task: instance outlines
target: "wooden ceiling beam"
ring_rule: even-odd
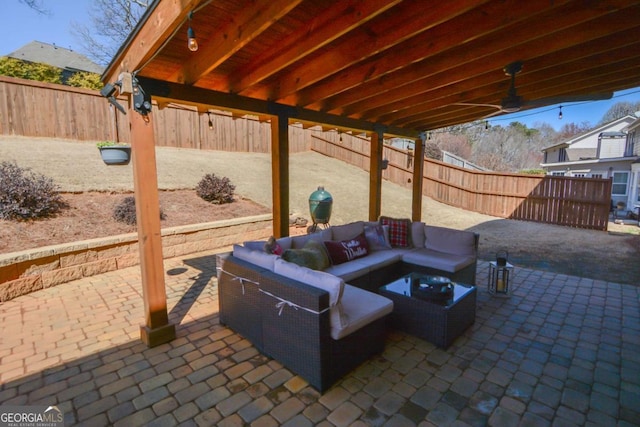
[[[430,59],[439,54],[447,57],[449,62],[458,64],[460,60],[456,55],[448,55],[447,51],[460,45],[468,44],[494,33],[503,35],[502,30],[514,24],[523,25],[523,21],[532,19],[533,15],[554,10],[567,1],[554,3],[550,6],[549,1],[537,0],[519,4],[516,9],[508,2],[492,2],[452,18],[443,25],[437,26],[402,44],[392,51],[386,52],[332,76],[331,80],[302,91],[299,95],[298,104],[327,111],[331,111],[342,105],[340,96],[335,97],[339,101],[332,103],[318,101],[349,90],[351,95],[356,96],[361,86],[369,82],[372,87],[389,79],[394,80],[396,73],[405,77],[404,83],[408,82],[407,78],[418,78],[428,72],[412,64],[419,63],[428,70],[440,70],[430,65]],[[405,67],[411,70],[407,73],[402,73]]]
[[[504,65],[498,66],[498,61],[506,56],[499,52],[496,60],[485,57],[454,70],[447,69],[443,72],[413,83],[405,88],[399,88],[391,94],[382,92],[376,99],[369,98],[364,106],[359,104],[349,107],[361,112],[358,118],[374,119],[379,120],[391,111],[397,116],[402,115],[404,110],[414,110],[416,106],[435,98],[439,98],[438,91],[450,93],[455,92],[459,98],[455,100],[451,99],[452,102],[471,102],[475,99],[464,99],[466,89],[453,91],[450,85],[454,82],[467,81],[467,86],[481,87],[488,84],[482,73],[489,73],[496,77],[494,91],[486,90],[483,102],[498,103],[508,89],[509,79],[501,70]],[[599,21],[584,24],[579,28],[550,36],[511,48],[511,57],[519,51],[526,52],[530,59],[524,61],[523,72],[515,78],[518,82],[526,78],[528,70],[540,71],[554,68],[567,61],[601,52],[607,52],[613,41],[617,41],[616,45],[626,46],[633,43],[636,39],[627,37],[633,29],[625,30],[627,22],[621,21],[622,33],[608,34],[600,38],[599,30],[603,26],[596,25]],[[580,40],[590,40],[588,34],[597,38],[588,44],[589,48],[576,50],[571,48],[581,44]],[[469,78],[465,67],[472,67],[477,73],[475,77]],[[555,54],[547,55],[549,45],[553,46]],[[496,67],[492,70],[488,68],[492,63]]]
[[[379,124],[355,119],[343,116],[337,116],[307,109],[294,107],[269,101],[255,99],[228,93],[215,91],[182,84],[158,80],[139,76],[138,79],[141,87],[157,102],[174,102],[194,106],[199,108],[203,106],[212,109],[218,108],[229,111],[235,115],[243,115],[247,114],[257,116],[273,115],[286,110],[289,118],[297,122],[311,124],[328,125],[345,131],[349,130],[369,133],[383,127],[386,135],[413,138],[418,138],[419,132],[412,129],[397,128],[392,126],[383,126]]]
[[[220,89],[230,91],[234,93],[241,93],[248,88],[261,82],[276,73],[327,45],[353,29],[372,19],[400,2],[402,0],[368,0],[364,2],[360,0],[346,0],[336,3],[331,3],[325,10],[299,29],[276,43],[270,48],[253,57],[250,63],[237,68],[231,75],[228,86]]]
[[[101,78],[103,82],[115,82],[120,74],[124,72],[132,72],[138,70],[153,58],[156,53],[184,22],[189,11],[198,4],[200,0],[183,0],[179,2],[173,1],[164,1],[153,2],[152,6],[146,11],[136,28],[124,43],[115,57],[107,67]]]
[[[191,85],[201,79],[204,75],[208,74],[271,26],[275,22],[288,13],[302,2],[302,0],[256,0],[242,10],[242,14],[237,15],[214,33],[215,37],[210,38],[191,58],[181,69],[178,75],[171,80]]]
[[[558,57],[542,57],[537,64],[536,59],[532,59],[531,68],[527,62],[523,68],[523,72],[516,77],[516,87],[519,95],[526,99],[530,98],[530,94],[535,94],[536,98],[558,95],[558,89],[567,93],[565,89],[571,82],[578,79],[585,68],[597,61],[604,61],[609,63],[605,68],[614,72],[620,71],[614,63],[636,57],[635,53],[638,47],[638,42],[630,37],[629,44],[614,51],[603,51],[599,53],[598,49],[592,49],[597,54],[562,64]],[[393,110],[394,103],[389,106],[393,112],[378,116],[378,120],[397,122],[402,121],[406,117],[414,117],[447,104],[462,102],[497,104],[506,95],[509,82],[508,77],[503,74],[500,81],[492,81],[492,72],[453,85],[453,87],[446,86],[432,91],[415,90],[421,94],[408,101],[414,106],[409,109],[405,108]],[[552,75],[548,75],[548,71],[542,61],[549,63],[558,63],[557,72]],[[561,58],[569,57],[568,51],[564,57],[560,51],[557,55]],[[524,70],[529,68],[535,70],[527,73]],[[595,76],[595,71],[584,77]],[[535,86],[530,85],[529,81],[535,81]],[[588,89],[582,86],[582,90]]]
[[[397,126],[413,126],[414,128],[433,129],[437,129],[455,124],[472,122],[484,119],[486,115],[497,112],[490,107],[458,106],[454,110],[452,106],[440,108],[441,112],[437,112],[438,109],[433,110],[417,115],[410,120],[400,121],[394,124]],[[589,86],[589,93],[598,93],[621,90],[629,87],[630,82],[633,86],[640,86],[640,64],[631,68],[622,70],[621,72],[612,74],[606,79],[601,79],[601,84],[593,84]],[[525,113],[531,109],[540,108],[539,106],[533,107],[524,106],[518,113]],[[506,113],[502,113],[485,119],[489,121],[498,119]],[[566,103],[570,106],[572,103]]]
[[[416,87],[426,87],[432,89],[469,77],[468,69],[473,69],[476,75],[494,70],[499,72],[496,76],[504,76],[501,70],[508,62],[518,59],[524,59],[546,54],[550,49],[559,50],[575,46],[597,38],[609,35],[610,27],[599,24],[605,19],[613,19],[608,17],[600,17],[596,20],[588,19],[590,15],[585,12],[583,6],[571,5],[558,11],[564,19],[554,20],[544,19],[545,24],[532,40],[530,31],[520,23],[505,30],[511,36],[506,38],[503,33],[495,34],[460,46],[388,76],[380,82],[372,82],[336,96],[326,102],[323,110],[337,114],[343,113],[351,115],[356,111],[362,112],[361,116],[376,116],[377,112],[365,112],[383,106],[389,111],[395,109],[400,102],[408,106],[407,98],[418,94]],[[635,14],[622,14],[619,30],[636,27],[637,23],[632,18]],[[439,76],[441,83],[435,82],[433,76]]]
[[[294,100],[284,100],[284,98],[306,87],[329,77],[338,71],[344,69],[380,52],[393,51],[394,47],[407,40],[478,5],[479,0],[462,0],[455,2],[439,2],[431,4],[426,9],[422,0],[407,0],[392,9],[393,14],[383,14],[350,32],[343,37],[317,53],[313,59],[295,65],[277,75],[278,84],[269,92],[263,87],[250,89],[242,92],[243,95],[280,100],[284,103],[299,104]],[[367,49],[360,49],[364,45]]]

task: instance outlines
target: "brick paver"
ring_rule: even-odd
[[[511,425],[534,426],[569,425],[634,425],[640,417],[640,287],[516,268],[510,298],[492,298],[485,290],[487,267],[482,261],[478,268],[478,302],[476,323],[446,351],[412,336],[390,331],[384,352],[360,366],[322,395],[280,364],[260,354],[248,341],[218,323],[214,253],[205,253],[190,258],[165,260],[166,271],[180,267],[185,271],[165,276],[170,316],[178,328],[175,341],[150,349],[138,340],[143,311],[138,267],[118,270],[41,290],[0,305],[0,405],[55,404],[65,412],[66,425],[108,426],[239,425],[266,426],[289,425],[361,426],[370,425]]]

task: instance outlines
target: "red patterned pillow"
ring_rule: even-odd
[[[398,219],[381,216],[380,219],[380,224],[389,226],[389,241],[392,247],[410,247],[411,243],[410,239],[411,221],[408,219]]]
[[[364,233],[362,233],[352,239],[341,241],[325,241],[323,242],[326,248],[333,265],[337,265],[358,258],[366,256],[369,252],[368,244]]]

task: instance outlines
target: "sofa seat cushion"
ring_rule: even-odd
[[[370,270],[370,264],[366,261],[368,257],[361,258],[338,265],[333,265],[324,270],[324,272],[331,274],[340,278],[347,282],[367,274]]]
[[[407,263],[418,265],[448,272],[454,273],[474,263],[476,258],[471,255],[458,255],[427,249],[414,249],[413,251],[407,252],[402,256],[402,260]]]
[[[393,309],[393,302],[386,298],[371,292],[366,291],[347,284],[345,285],[343,295],[341,300],[343,312],[346,319],[346,326],[340,327],[336,327],[332,322],[331,335],[333,339],[338,340],[365,326],[370,323],[383,317],[391,313]]]
[[[382,250],[380,251],[372,252],[364,258],[357,259],[361,263],[366,263],[369,267],[369,271],[374,271],[380,268],[393,264],[402,260],[402,254],[409,251],[391,250]]]

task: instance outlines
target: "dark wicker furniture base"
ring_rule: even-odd
[[[278,361],[293,372],[301,376],[320,392],[324,392],[338,380],[371,357],[382,352],[385,346],[386,328],[385,317],[373,322],[339,340],[334,340],[330,335],[329,293],[325,291],[279,275],[229,255],[225,254],[217,257],[220,316],[220,321],[247,339],[262,353]],[[281,305],[284,300],[288,304]]]
[[[455,283],[454,288],[454,299],[449,303],[434,302],[411,295],[410,282],[414,273],[380,288],[380,294],[394,301],[394,309],[389,319],[391,327],[426,340],[442,348],[446,348],[470,326],[475,322],[477,287]]]

